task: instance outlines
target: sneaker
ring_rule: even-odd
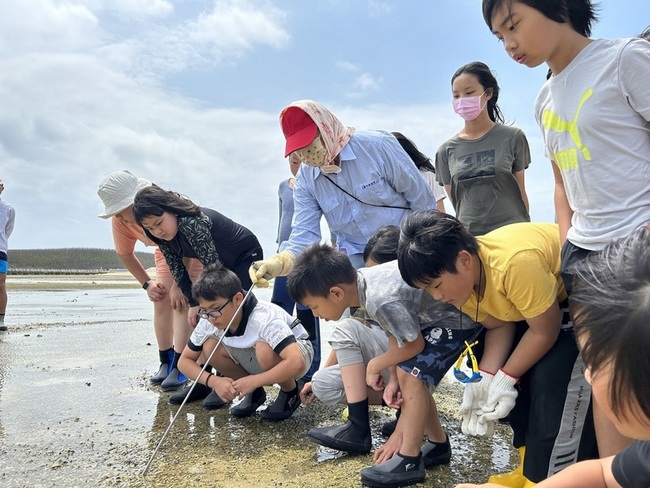
[[[187,377],[178,370],[178,368],[173,368],[169,375],[163,380],[161,384],[161,388],[165,391],[174,390],[179,388],[184,385],[187,381]]]
[[[380,488],[399,487],[424,482],[426,475],[424,464],[421,454],[416,458],[411,458],[407,459],[398,453],[390,459],[380,464],[368,468],[364,468],[361,472],[361,480],[364,485],[375,488]]]
[[[273,421],[277,421],[284,420],[290,417],[301,404],[298,387],[297,385],[292,391],[286,392],[281,389],[276,399],[264,410],[259,413],[262,420]]]
[[[431,441],[427,441],[421,448],[421,454],[424,461],[425,470],[441,464],[449,464],[451,457],[451,448],[448,435],[444,443],[435,443]]]
[[[311,428],[308,432],[308,438],[313,442],[329,448],[356,454],[366,454],[370,452],[372,445],[370,428],[365,432],[361,432],[362,429],[355,427],[353,423],[348,420],[345,424],[337,426],[333,426],[318,428]]]
[[[266,393],[263,387],[259,387],[250,394],[245,397],[240,403],[230,409],[231,415],[238,418],[243,418],[251,415],[266,401]]]
[[[205,399],[209,395],[212,390],[206,386],[200,383],[197,383],[188,399],[187,398],[187,403]],[[181,405],[190,391],[192,385],[188,385],[188,386],[173,394],[169,398],[169,403],[177,405]]]
[[[396,413],[395,419],[386,422],[382,425],[381,429],[381,433],[383,437],[390,437],[395,430],[399,417],[401,413],[401,409],[398,409]]]
[[[204,398],[203,403],[203,407],[208,410],[214,410],[219,409],[228,404],[228,403],[219,397],[217,393],[212,389],[209,394]]]

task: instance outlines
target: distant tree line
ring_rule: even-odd
[[[24,273],[30,270],[69,270],[94,272],[118,269],[125,269],[114,250],[110,249],[86,248],[63,248],[59,249],[12,249],[8,250],[9,274],[13,271]],[[155,265],[153,253],[143,252],[135,252],[136,255],[146,269]]]

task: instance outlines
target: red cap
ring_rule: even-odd
[[[307,113],[297,107],[292,107],[287,108],[283,113],[281,117],[281,125],[286,140],[285,153],[285,157],[295,151],[303,148],[311,144],[315,138],[318,131],[318,127]]]

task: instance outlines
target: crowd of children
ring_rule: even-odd
[[[546,63],[550,72],[535,101],[535,112],[555,179],[554,201],[557,223],[531,223],[524,178],[531,157],[524,132],[507,124],[497,103],[501,90],[488,65],[476,61],[460,67],[451,78],[453,110],[464,120],[462,129],[438,148],[434,164],[401,132],[354,130],[319,103],[307,99],[290,103],[279,116],[293,177],[280,186],[281,215],[277,254],[265,259],[255,234],[222,214],[122,170],[101,182],[98,192],[106,207],[102,218],[111,218],[117,254],[154,303],[154,327],[160,353],[160,368],[150,381],[170,390],[184,386],[188,378],[197,382],[169,398],[172,403],[202,399],[207,408],[229,407],[233,417],[251,416],[266,402],[266,386],[279,385],[278,397],[258,413],[264,421],[288,420],[302,403],[347,404],[348,417],[342,425],[314,425],[305,438],[331,449],[366,455],[373,448],[368,405],[384,405],[397,409],[398,417],[381,428],[389,440],[374,453],[374,465],[361,470],[361,483],[374,487],[403,486],[424,481],[427,469],[450,462],[453,448],[439,419],[433,391],[453,364],[474,345],[479,366],[472,376],[457,374],[464,387],[458,428],[467,435],[490,436],[497,421],[508,421],[521,462],[514,472],[493,475],[484,486],[539,487],[650,487],[650,364],[645,353],[650,337],[650,106],[650,44],[642,39],[590,40],[596,10],[590,0],[482,0],[486,24],[515,62],[531,68]],[[136,240],[156,247],[156,280],[151,279],[133,253]],[[334,322],[327,338],[333,350],[320,369],[319,318]],[[254,285],[265,286],[275,277],[273,304],[250,293]],[[321,245],[320,217],[326,220],[336,242]],[[444,213],[445,189],[457,217]],[[628,177],[612,178],[611,167]],[[294,302],[302,306],[294,317]]]

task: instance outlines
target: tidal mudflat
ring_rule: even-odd
[[[292,419],[279,423],[264,423],[256,416],[246,419],[231,419],[227,410],[205,411],[199,402],[186,404],[145,477],[140,474],[178,407],[167,404],[168,394],[147,382],[156,367],[157,353],[151,322],[151,306],[142,290],[125,275],[8,277],[9,305],[7,316],[9,331],[0,335],[0,487],[75,487],[80,486],[177,487],[231,486],[240,487],[361,487],[359,470],[372,463],[372,455],[345,457],[319,462],[323,454],[305,437],[309,427],[340,422],[342,407],[328,408],[319,403],[299,409]],[[459,384],[445,380],[435,396],[455,453],[450,465],[430,470],[423,486],[450,487],[463,480],[484,481],[489,474],[510,469],[509,429],[500,426],[492,439],[467,438],[461,434],[455,415],[463,391]],[[374,445],[381,446],[380,424],[393,415],[389,409],[373,407]],[[258,297],[269,299],[270,290],[256,290]],[[276,397],[277,387],[267,388],[269,401]],[[329,325],[323,325],[323,335],[327,338]]]

